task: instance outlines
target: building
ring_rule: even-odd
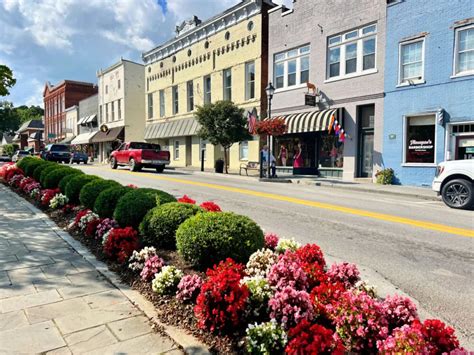
[[[78,118],[78,105],[73,105],[75,106],[68,107],[65,111],[65,117],[66,123],[65,128],[65,132],[66,138],[60,143],[70,143],[78,134],[78,124],[77,126]]]
[[[42,118],[37,120],[30,120],[22,124],[18,130],[17,130],[12,142],[18,144],[20,150],[30,150],[33,152],[39,152],[44,146],[43,136],[44,126]]]
[[[81,151],[88,154],[92,161],[93,160],[98,158],[99,150],[98,144],[94,143],[92,140],[98,132],[98,94],[89,97],[78,102],[77,109],[77,122],[76,126],[77,134],[73,140],[72,138],[71,144],[75,150]]]
[[[4,153],[4,146],[7,145],[12,144],[13,142],[14,135],[11,135],[5,132],[3,132],[1,141],[0,142],[0,155],[3,155]]]
[[[287,153],[286,165],[293,166],[293,174],[318,174],[322,176],[341,178],[349,181],[358,178],[372,178],[381,165],[383,122],[385,22],[386,0],[347,1],[343,0],[324,1],[298,0],[293,3],[293,10],[280,6],[269,12],[269,75],[276,89],[272,102],[272,117],[282,117],[288,125],[288,134],[278,137],[274,147],[275,157],[279,156],[283,145]],[[282,165],[282,160],[278,159],[277,164]]]
[[[146,123],[145,140],[160,144],[171,151],[171,166],[181,167],[188,166],[200,167],[201,151],[204,156],[206,168],[213,168],[216,160],[223,157],[223,150],[200,139],[198,135],[199,126],[195,118],[195,113],[197,106],[221,100],[230,100],[244,109],[261,117],[266,114],[266,103],[265,88],[267,84],[267,33],[268,25],[267,12],[276,5],[266,0],[244,0],[220,14],[204,22],[196,17],[177,26],[175,37],[144,54],[146,85]],[[231,169],[238,169],[240,163],[248,161],[258,161],[259,153],[259,138],[255,137],[251,141],[235,144],[231,147],[228,160]]]
[[[66,113],[65,112],[66,108],[76,105],[81,100],[97,93],[97,86],[93,85],[95,84],[68,80],[64,80],[54,86],[47,82],[43,91],[44,105],[45,140],[47,143],[58,142],[66,138],[65,125],[66,124],[65,117]]]
[[[99,147],[99,159],[103,162],[107,161],[110,154],[113,149],[117,148],[121,141],[144,141],[145,119],[145,74],[144,65],[127,60],[121,59],[119,62],[104,70],[101,70],[97,72],[99,91],[98,102],[100,132],[91,140]]]
[[[385,167],[394,169],[398,183],[412,185],[430,185],[435,174],[436,164],[443,160],[470,159],[474,157],[474,4],[471,0],[440,1],[418,0],[393,1],[387,8],[387,27],[385,77],[385,110],[383,162]]]

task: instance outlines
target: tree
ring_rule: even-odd
[[[247,120],[244,116],[244,110],[238,107],[232,101],[219,101],[217,102],[208,104],[197,108],[196,116],[197,120],[201,127],[198,133],[200,137],[209,141],[214,145],[221,145],[224,150],[224,160],[225,172],[228,173],[227,164],[228,156],[227,151],[234,143],[250,139],[251,137],[246,126]]]
[[[20,123],[21,124],[30,120],[36,120],[41,119],[44,113],[44,111],[41,107],[37,106],[31,106],[29,107],[25,105],[24,105],[14,108],[15,114],[19,117]]]
[[[18,130],[20,123],[20,119],[16,113],[11,102],[5,101],[0,101],[0,132],[10,132]]]
[[[16,80],[13,76],[13,73],[10,68],[5,65],[0,65],[0,96],[5,96],[9,95],[9,91],[8,89],[12,87],[16,84]]]

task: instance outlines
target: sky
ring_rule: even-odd
[[[176,24],[195,15],[204,20],[241,1],[241,0],[48,0],[0,0],[0,64],[5,64],[13,70],[17,82],[5,99],[13,102],[14,106],[27,105],[42,105],[42,94],[46,80],[54,84],[65,79],[97,83],[96,72],[117,62],[121,57],[142,63],[140,55],[172,37]],[[289,6],[293,0],[273,0],[278,4],[284,3]]]

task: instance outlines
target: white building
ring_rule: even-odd
[[[61,142],[64,143],[70,143],[78,134],[78,129],[77,125],[78,119],[78,107],[79,106],[75,105],[70,107],[65,110],[65,117],[66,115],[65,123],[66,127],[65,128],[65,132],[66,138]]]

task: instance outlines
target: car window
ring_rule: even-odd
[[[62,145],[56,144],[51,146],[51,150],[58,151],[69,151],[69,146],[65,145]]]
[[[132,142],[134,143],[130,143],[130,149],[137,149],[154,150],[160,150],[160,145],[156,144],[140,142]]]

